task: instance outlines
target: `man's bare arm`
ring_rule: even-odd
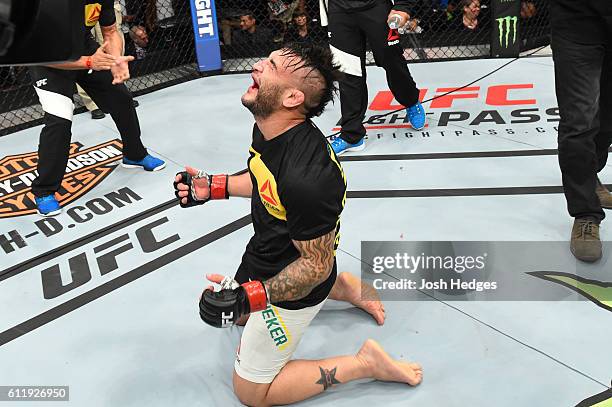
[[[334,257],[335,229],[327,234],[318,238],[307,241],[297,241],[293,240],[293,243],[300,253],[300,257],[286,267],[277,275],[264,282],[264,285],[272,303],[286,301],[294,301],[305,297],[317,286],[328,278],[333,267]]]
[[[83,56],[79,58],[79,59],[75,61],[62,63],[45,65],[46,66],[52,68],[66,70],[74,70],[87,69],[87,65],[86,62],[89,57],[90,56]]]
[[[249,173],[247,172],[242,174],[229,177],[228,182],[228,188],[229,196],[234,197],[241,197],[250,198],[252,195],[252,189],[253,187],[251,178]]]
[[[113,76],[112,84],[114,85],[123,83],[129,79],[130,77],[128,62],[133,61],[135,57],[131,56],[122,56],[123,50],[123,39],[117,30],[116,24],[109,26],[101,26],[101,30],[103,35],[104,41],[107,45],[107,52],[116,58],[116,64],[110,69]]]
[[[45,66],[57,69],[68,70],[76,70],[92,68],[96,70],[109,70],[114,66],[116,61],[113,57],[118,57],[122,55],[124,46],[122,37],[118,32],[114,23],[113,25],[105,27],[101,25],[101,30],[103,34],[105,45],[100,48],[93,56],[86,55],[81,57],[75,61],[56,64],[50,64]],[[87,67],[87,60],[90,58],[95,58],[91,67]]]
[[[108,43],[106,50],[108,53],[116,57],[120,57],[123,53],[124,45],[122,37],[117,30],[116,24],[109,26],[100,26],[104,40],[104,42]]]

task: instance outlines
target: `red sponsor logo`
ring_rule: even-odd
[[[274,196],[269,180],[266,180],[260,189],[260,196],[267,202],[274,206],[278,206],[278,203]]]
[[[396,41],[400,39],[400,37],[397,29],[390,29],[388,35],[387,41],[389,42]]]
[[[493,85],[483,89],[479,86],[472,86],[460,89],[457,87],[445,87],[435,89],[434,95],[429,95],[437,98],[431,102],[430,109],[445,108],[451,108],[455,100],[464,99],[477,99],[484,96],[486,105],[495,106],[532,105],[537,103],[536,99],[532,98],[526,98],[524,94],[526,89],[533,89],[534,85],[530,83],[523,84],[507,84]],[[379,91],[374,98],[368,110],[381,111],[395,110],[405,108],[403,106],[394,102],[394,98],[391,91]],[[425,88],[420,90],[419,100],[423,101],[428,95],[429,89]],[[454,92],[447,95],[443,96],[446,92]]]
[[[86,26],[90,27],[95,25],[98,21],[100,16],[101,10],[101,4],[99,3],[96,3],[92,4],[86,5],[85,12],[85,22]]]

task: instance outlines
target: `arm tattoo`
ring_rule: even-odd
[[[315,239],[307,241],[293,241],[301,256],[282,270],[279,274],[265,281],[264,285],[272,303],[286,301],[294,301],[305,297],[318,285],[328,277],[333,267],[334,257],[335,230],[333,230],[325,235]]]
[[[320,371],[321,377],[315,384],[322,384],[324,391],[331,387],[335,384],[339,384],[342,383],[335,378],[337,366],[330,370],[319,367]]]

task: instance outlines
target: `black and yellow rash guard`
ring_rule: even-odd
[[[300,256],[291,240],[303,241],[314,239],[335,231],[336,237],[335,249],[339,242],[340,217],[346,198],[346,181],[341,165],[323,134],[308,119],[273,139],[266,141],[255,123],[248,167],[253,185],[251,208],[254,233],[243,256],[237,279],[267,280],[277,274]],[[327,297],[336,279],[336,260],[329,278],[318,286],[307,296],[299,300],[274,304],[282,308],[298,309],[317,305]]]

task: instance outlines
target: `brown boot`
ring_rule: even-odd
[[[602,209],[603,208],[608,209],[612,209],[612,195],[608,189],[603,185],[599,179],[597,179],[596,193],[600,201]]]
[[[599,225],[593,220],[585,218],[576,218],[572,230],[571,242],[570,246],[572,254],[579,260],[587,262],[594,262],[598,260],[602,257],[602,246],[599,234]]]

